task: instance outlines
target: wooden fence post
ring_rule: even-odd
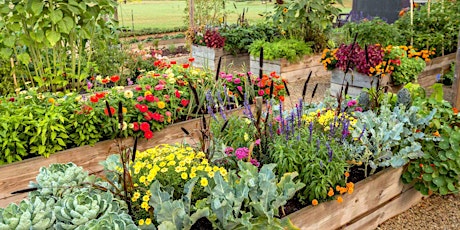
[[[454,95],[454,99],[453,103],[456,108],[460,108],[460,31],[459,29],[459,34],[458,41],[457,50],[455,67],[454,78],[454,87],[453,91]]]

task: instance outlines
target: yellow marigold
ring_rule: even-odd
[[[49,98],[48,101],[49,103],[54,104],[55,103],[55,99],[53,98]]]
[[[345,177],[349,177],[350,176],[349,172],[345,172],[344,175]]]
[[[312,205],[314,206],[318,205],[318,201],[315,199],[312,200]]]
[[[348,188],[348,194],[352,194],[354,192],[354,188]]]
[[[208,181],[207,178],[203,177],[204,178],[201,178],[200,182],[201,186],[206,187],[208,185]]]
[[[345,188],[341,187],[340,190],[340,194],[343,194],[347,192],[347,188]]]
[[[336,191],[340,191],[341,188],[338,184],[336,187]]]
[[[156,103],[158,104],[157,105],[159,109],[161,109],[165,108],[166,104],[164,103],[166,102],[160,101]]]
[[[346,183],[346,187],[349,188],[347,189],[354,188],[354,183],[353,182],[350,182]]]
[[[343,202],[343,198],[340,196],[337,197],[337,202],[340,203],[342,203]]]
[[[188,178],[188,174],[186,172],[182,172],[181,174],[181,178],[185,180]]]

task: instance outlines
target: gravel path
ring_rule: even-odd
[[[434,195],[426,199],[425,199],[405,212],[388,220],[379,226],[376,230],[397,230],[401,229],[408,230],[420,230],[418,229],[428,230],[443,229],[456,230],[460,229],[460,195],[454,195],[440,196]]]

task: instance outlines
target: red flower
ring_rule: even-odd
[[[106,93],[100,92],[102,93],[96,93],[95,96],[99,99],[104,98],[105,94]]]
[[[16,100],[14,99],[16,98],[13,97],[9,98],[10,103],[11,102],[14,102]]]
[[[181,96],[180,92],[177,90],[176,89],[175,94],[176,98],[180,98]]]
[[[160,62],[162,61],[158,60],[154,62],[154,66],[157,67],[162,63]]]
[[[90,101],[94,103],[97,103],[99,99],[98,97],[93,95],[93,96],[90,97]]]
[[[190,61],[188,62],[192,62],[196,60],[195,59],[194,57],[190,57],[188,60]]]
[[[181,102],[180,102],[183,107],[186,107],[188,105],[189,101],[190,100],[182,99]]]
[[[146,96],[145,95],[145,100],[147,100],[149,102],[154,102],[155,100],[155,96],[151,94],[150,94]]]
[[[151,139],[153,136],[153,132],[151,131],[148,131],[144,132],[144,137],[147,139]]]
[[[105,78],[101,80],[102,84],[105,84],[109,82],[109,80]]]
[[[87,105],[83,105],[82,108],[82,112],[86,114],[88,114],[94,109],[92,107]]]
[[[140,127],[139,128],[139,123],[138,122],[134,122],[133,125],[133,129],[134,131],[138,131]]]
[[[158,113],[154,113],[153,112],[152,117],[155,121],[163,122],[164,120],[164,119],[163,115],[162,115]]]
[[[145,120],[149,121],[153,118],[148,114],[145,114],[144,117]],[[149,112],[150,112],[150,111],[149,110]]]
[[[175,65],[173,64],[177,64],[177,62],[175,61],[170,61],[170,64]]]
[[[135,89],[137,91],[141,91],[142,89],[142,87],[140,86],[136,86]]]
[[[140,125],[140,130],[146,132],[150,131],[150,127],[149,123],[145,122],[142,122]]]
[[[107,108],[104,109],[104,113],[107,115],[109,115],[113,116],[115,113],[115,108],[114,108],[110,106],[110,115],[108,110]]]
[[[184,69],[189,68],[190,64],[186,63],[187,64],[183,64],[182,66]]]
[[[135,107],[142,113],[144,113],[148,111],[148,109],[147,105],[141,104],[136,104]]]
[[[113,81],[111,82],[115,83],[120,80],[120,77],[117,75],[112,76],[110,77],[110,81]]]

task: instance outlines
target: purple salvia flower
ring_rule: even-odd
[[[309,139],[310,144],[312,139],[313,126],[313,122],[310,122],[309,127],[309,136],[310,134]]]
[[[328,154],[329,158],[328,162],[331,162],[332,160],[333,155],[333,151],[330,146],[329,142],[326,142],[326,146],[328,150]]]
[[[286,140],[289,140],[289,136],[290,130],[289,122],[286,122],[285,128],[286,128],[285,132],[286,138]]]
[[[295,133],[295,113],[293,110],[291,113],[291,127],[292,135],[296,134]]]
[[[249,105],[249,100],[246,93],[244,95],[244,103],[243,101],[244,108],[244,112],[243,110],[244,115],[248,116],[251,120],[252,119],[254,118],[252,113],[250,103]]]
[[[345,119],[343,122],[343,124],[342,137],[341,137],[343,141],[350,133],[349,128],[349,123],[350,123],[348,119]]]
[[[362,140],[361,139],[363,136],[366,129],[366,124],[364,124],[363,129],[359,137],[358,136],[358,140]]]

